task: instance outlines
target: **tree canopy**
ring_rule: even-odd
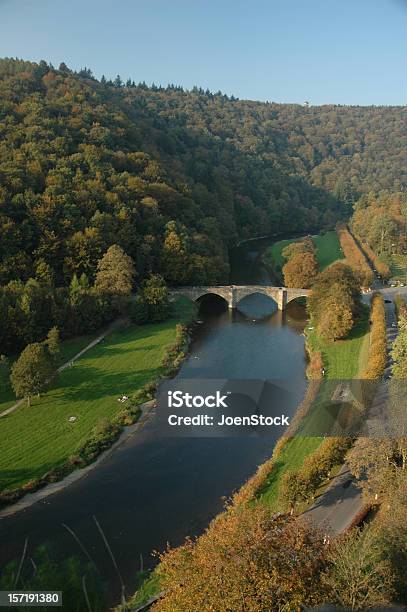
[[[161,275],[168,285],[226,283],[229,279],[229,250],[238,240],[258,235],[320,230],[348,217],[356,201],[354,224],[362,235],[364,229],[359,210],[367,210],[366,239],[383,250],[407,248],[401,238],[394,242],[395,227],[405,229],[406,209],[404,196],[396,194],[406,188],[406,107],[303,106],[246,101],[196,88],[188,92],[174,85],[164,88],[115,79],[97,81],[88,68],[75,73],[62,63],[58,69],[46,64],[4,58],[0,65],[0,351],[9,355],[27,344],[44,339],[50,327],[56,325],[64,337],[96,328],[111,316],[105,294],[93,290],[99,262],[114,244],[132,259],[140,286],[152,275]],[[384,189],[396,195],[384,197]]]
[[[319,335],[327,340],[334,340],[346,337],[351,330],[361,310],[360,287],[358,279],[350,267],[340,262],[336,262],[319,274],[313,286],[307,305],[313,322],[317,327]]]
[[[225,282],[228,271],[227,248],[241,238],[277,232],[298,231],[328,227],[351,212],[352,205],[361,194],[386,189],[399,190],[405,188],[407,160],[404,146],[407,110],[403,107],[353,107],[333,106],[311,107],[243,101],[195,88],[187,92],[178,87],[156,88],[119,80],[98,82],[88,69],[75,73],[62,64],[58,70],[43,62],[39,64],[9,59],[0,60],[0,228],[2,239],[0,250],[0,284],[36,277],[60,285],[68,285],[73,275],[85,273],[93,283],[97,263],[110,246],[117,243],[133,260],[141,279],[152,273],[161,273],[169,283]]]
[[[319,575],[325,564],[323,539],[319,534],[288,515],[270,516],[266,508],[258,506],[234,508],[216,518],[206,533],[195,542],[189,541],[178,549],[169,550],[162,556],[158,570],[165,595],[152,609],[159,611],[188,610],[192,612],[208,610],[243,611],[286,610],[300,611],[304,605],[312,605],[320,601],[322,597]]]
[[[130,294],[132,290],[134,281],[135,273],[134,265],[132,259],[123,250],[119,245],[112,245],[98,262],[97,267],[97,271],[95,281],[95,289],[103,294],[108,294],[120,296],[125,296]]]
[[[29,405],[31,396],[35,394],[39,394],[43,389],[45,385],[52,375],[53,371],[53,367],[51,358],[46,346],[42,343],[34,343],[28,345],[21,354],[17,361],[13,365],[11,369],[11,383],[17,397],[26,398]]]

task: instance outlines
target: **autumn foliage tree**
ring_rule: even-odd
[[[353,269],[356,274],[358,274],[361,281],[364,286],[369,286],[373,280],[373,272],[365,255],[358,245],[353,236],[346,225],[344,225],[339,227],[337,231],[341,247],[346,258],[346,263]]]
[[[386,189],[377,194],[373,191],[363,194],[355,204],[351,222],[352,230],[361,242],[364,250],[379,274],[384,278],[389,278],[391,274],[388,263],[392,263],[392,256],[396,254],[400,255],[406,252],[407,242],[406,195],[404,191],[393,191]]]
[[[392,353],[393,364],[392,369],[393,375],[397,378],[407,378],[407,318],[405,314],[405,310],[399,318],[398,329],[398,335],[393,344],[392,350],[391,355]]]
[[[334,341],[341,338],[345,338],[351,330],[354,324],[352,306],[348,299],[348,296],[338,289],[338,293],[325,301],[325,311],[321,316],[318,325],[318,332],[320,336],[329,341]]]
[[[373,529],[367,527],[363,531],[354,529],[335,539],[327,549],[327,557],[330,564],[322,577],[322,581],[330,594],[329,601],[347,610],[367,610],[372,608],[383,609],[378,606],[385,606],[391,603],[394,592],[395,575],[391,564],[386,555],[384,546]]]
[[[185,282],[188,277],[188,273],[187,240],[185,232],[180,231],[175,222],[169,222],[166,228],[166,235],[162,250],[161,261],[165,276],[169,283],[174,284],[181,284]]]
[[[315,280],[319,271],[318,262],[313,252],[299,252],[290,257],[289,261],[285,264],[283,268],[284,282],[287,287],[293,287],[310,288]]]
[[[340,262],[336,262],[318,275],[308,299],[308,310],[320,336],[330,341],[346,337],[352,328],[361,311],[360,287],[357,276],[353,272],[350,267]]]
[[[265,507],[258,505],[254,507],[235,507],[217,517],[203,536],[194,541],[188,540],[181,548],[167,550],[162,556],[157,571],[160,577],[160,585],[166,595],[152,607],[157,612],[171,612],[183,610],[190,612],[199,612],[221,610],[227,612],[263,612],[267,610],[289,610],[295,612],[319,602],[322,596],[319,575],[325,565],[323,540],[320,534],[288,515],[271,516]]]
[[[132,258],[126,254],[120,246],[116,245],[112,245],[98,262],[95,283],[95,289],[99,292],[105,294],[119,296],[125,296],[130,294],[133,286],[135,271],[134,264]]]
[[[295,255],[302,253],[315,253],[315,246],[311,238],[307,237],[301,240],[289,243],[282,251],[282,254],[285,259],[288,260]]]

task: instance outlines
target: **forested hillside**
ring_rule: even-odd
[[[75,273],[93,279],[97,261],[112,243],[118,243],[134,260],[139,279],[150,271],[161,271],[170,283],[214,282],[227,280],[227,247],[239,238],[267,232],[312,227],[333,222],[338,214],[336,201],[325,193],[311,187],[305,179],[288,175],[278,160],[277,144],[270,159],[207,128],[208,114],[217,122],[218,108],[234,104],[223,96],[206,97],[196,93],[175,95],[173,90],[159,93],[146,90],[100,84],[87,73],[73,74],[64,65],[57,71],[43,63],[39,65],[4,59],[0,65],[0,218],[1,230],[0,283],[4,284],[13,279],[25,280],[37,274],[38,267],[50,266],[56,284],[68,284]],[[202,109],[200,116],[192,107],[189,117],[185,102]],[[205,108],[207,100],[214,100],[213,108]]]
[[[92,281],[97,261],[112,243],[117,243],[134,259],[139,278],[151,271],[161,271],[170,283],[215,282],[227,279],[227,247],[239,238],[270,232],[308,229],[332,225],[364,191],[405,188],[407,157],[406,108],[308,107],[241,101],[199,90],[188,92],[176,87],[154,88],[117,81],[98,83],[86,69],[77,75],[61,64],[59,71],[48,66],[13,60],[0,61],[0,200],[1,248],[0,283],[35,276],[38,266],[50,265],[56,284],[68,284],[74,274],[86,273]]]
[[[127,99],[134,100],[133,104],[146,107],[163,117],[174,127],[185,125],[192,130],[199,130],[234,145],[238,149],[272,164],[276,167],[304,177],[313,185],[330,191],[343,202],[352,204],[358,195],[371,191],[378,192],[384,189],[395,191],[403,190],[407,183],[407,107],[364,107],[331,105],[319,106],[267,103],[233,99],[196,89],[191,92],[184,92],[178,88],[148,89],[141,85],[126,89]]]
[[[20,345],[45,336],[51,321],[71,335],[90,328],[85,315],[97,325],[110,317],[109,309],[92,290],[98,263],[111,245],[116,244],[134,261],[136,287],[150,274],[160,273],[170,285],[222,283],[228,281],[228,249],[240,239],[257,235],[328,228],[351,214],[353,205],[363,194],[404,191],[407,178],[407,107],[313,107],[242,101],[197,89],[187,92],[178,87],[157,88],[131,82],[96,80],[87,68],[75,74],[62,63],[58,70],[42,61],[39,65],[14,59],[0,60],[0,313],[5,327],[0,329],[0,340],[11,349],[24,329]]]

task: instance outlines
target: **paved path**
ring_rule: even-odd
[[[331,535],[336,535],[344,531],[349,527],[356,516],[363,511],[364,503],[361,491],[358,486],[348,467],[345,464],[338,475],[333,479],[332,483],[311,508],[304,512],[303,515],[307,520],[323,529],[327,533]]]
[[[120,326],[124,324],[125,320],[121,318],[112,322],[105,330],[102,334],[92,341],[83,349],[68,361],[61,365],[57,370],[56,374],[52,378],[65,369],[69,367],[84,354],[99,343],[110,333],[116,329]],[[4,417],[10,414],[19,408],[26,400],[24,398],[19,400],[9,408],[0,413],[0,418]]]
[[[350,472],[348,467],[345,463],[338,475],[333,479],[331,484],[317,500],[315,504],[303,514],[306,519],[324,529],[328,534],[335,535],[345,531],[352,523],[359,514],[363,513],[365,506],[362,493],[355,479]],[[388,357],[384,377],[388,378],[391,374],[391,363],[390,352],[392,344],[397,335],[397,323],[393,301],[396,294],[401,294],[406,300],[407,296],[407,288],[378,288],[376,290],[381,292],[385,300],[391,300],[391,303],[385,303],[386,330]],[[386,393],[381,388],[373,403],[367,423],[367,430],[374,430],[376,419],[383,420],[383,408],[386,404]],[[364,295],[364,301],[370,302],[371,294]]]

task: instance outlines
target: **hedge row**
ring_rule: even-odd
[[[362,379],[377,379],[382,377],[386,366],[387,358],[386,322],[385,317],[385,310],[383,297],[379,294],[375,294],[372,298],[371,304],[370,321],[371,325],[370,332],[370,342],[367,366],[362,375]]]
[[[317,396],[320,386],[320,380],[309,383],[305,397],[292,419],[289,427],[285,434],[279,439],[275,447],[271,458],[259,466],[256,472],[233,496],[233,504],[238,505],[249,502],[258,497],[266,484],[273,470],[284,447],[293,437],[300,423],[310,409]]]
[[[282,508],[290,508],[292,512],[299,503],[309,501],[315,498],[315,495],[320,486],[330,477],[330,473],[333,467],[342,463],[347,452],[352,445],[354,439],[350,438],[338,437],[340,438],[326,438],[321,444],[316,451],[307,457],[299,470],[293,470],[285,473],[280,481],[279,494],[279,501]]]
[[[324,365],[321,351],[310,352],[308,345],[307,348],[309,354],[310,354],[309,358],[309,362],[307,366],[306,373],[308,379],[313,380],[317,380],[322,378],[322,372],[324,368]]]
[[[359,247],[354,238],[347,227],[346,225],[337,227],[337,231],[341,247],[348,263],[355,271],[359,273],[363,286],[369,286],[373,280],[373,273],[369,265],[369,263],[366,257]]]

